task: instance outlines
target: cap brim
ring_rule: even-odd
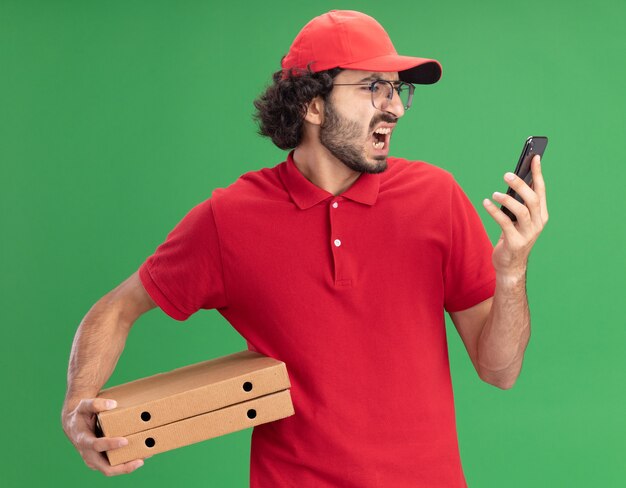
[[[433,59],[420,58],[390,54],[353,63],[343,64],[339,68],[379,72],[398,72],[400,80],[417,84],[434,84],[441,78],[442,70],[440,63]]]

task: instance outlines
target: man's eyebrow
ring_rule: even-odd
[[[373,73],[368,76],[358,81],[361,82],[370,81],[374,81],[382,78],[382,73]]]
[[[383,75],[383,73],[373,73],[360,80],[359,81],[359,82],[363,82],[380,80],[384,80]],[[393,83],[397,83],[401,80],[387,80],[385,81],[390,81]]]

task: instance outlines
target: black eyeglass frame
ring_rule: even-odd
[[[333,86],[368,86],[371,93],[371,104],[378,110],[382,110],[374,104],[375,84],[384,83],[391,87],[390,94],[387,98],[389,102],[393,99],[394,92],[397,92],[399,97],[400,90],[404,87],[408,87],[409,91],[409,96],[406,104],[403,109],[408,110],[411,106],[414,93],[415,87],[412,83],[400,81],[398,82],[394,82],[387,80],[378,79],[368,83],[334,83]]]

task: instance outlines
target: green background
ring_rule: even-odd
[[[4,486],[247,486],[250,430],[156,456],[134,474],[110,479],[88,469],[62,433],[60,418],[70,346],[77,325],[94,302],[136,270],[190,208],[247,171],[278,164],[286,155],[257,135],[251,116],[253,99],[263,90],[298,31],[310,18],[333,8],[356,8],[376,17],[386,28],[400,53],[437,58],[445,67],[438,85],[418,88],[413,108],[400,123],[392,147],[393,155],[429,161],[453,173],[475,205],[494,243],[500,230],[481,205],[482,199],[506,188],[501,175],[513,169],[526,136],[546,135],[551,139],[543,161],[551,219],[531,254],[527,286],[534,326],[522,373],[514,389],[504,392],[479,381],[454,327],[448,326],[461,455],[470,487],[603,487],[624,486],[624,361],[624,224],[625,1],[453,1],[377,2],[43,1],[0,1],[0,92],[1,313],[2,429],[0,483]],[[245,343],[215,311],[201,312],[182,325],[156,309],[137,321],[110,385],[244,349]]]

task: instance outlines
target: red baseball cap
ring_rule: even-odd
[[[438,60],[398,55],[386,31],[374,18],[360,12],[347,10],[333,10],[311,20],[299,33],[292,44],[287,55],[282,60],[282,67],[285,71],[310,69],[315,72],[336,68],[340,68],[379,72],[399,72],[400,80],[420,84],[432,84],[440,80],[442,68]]]

